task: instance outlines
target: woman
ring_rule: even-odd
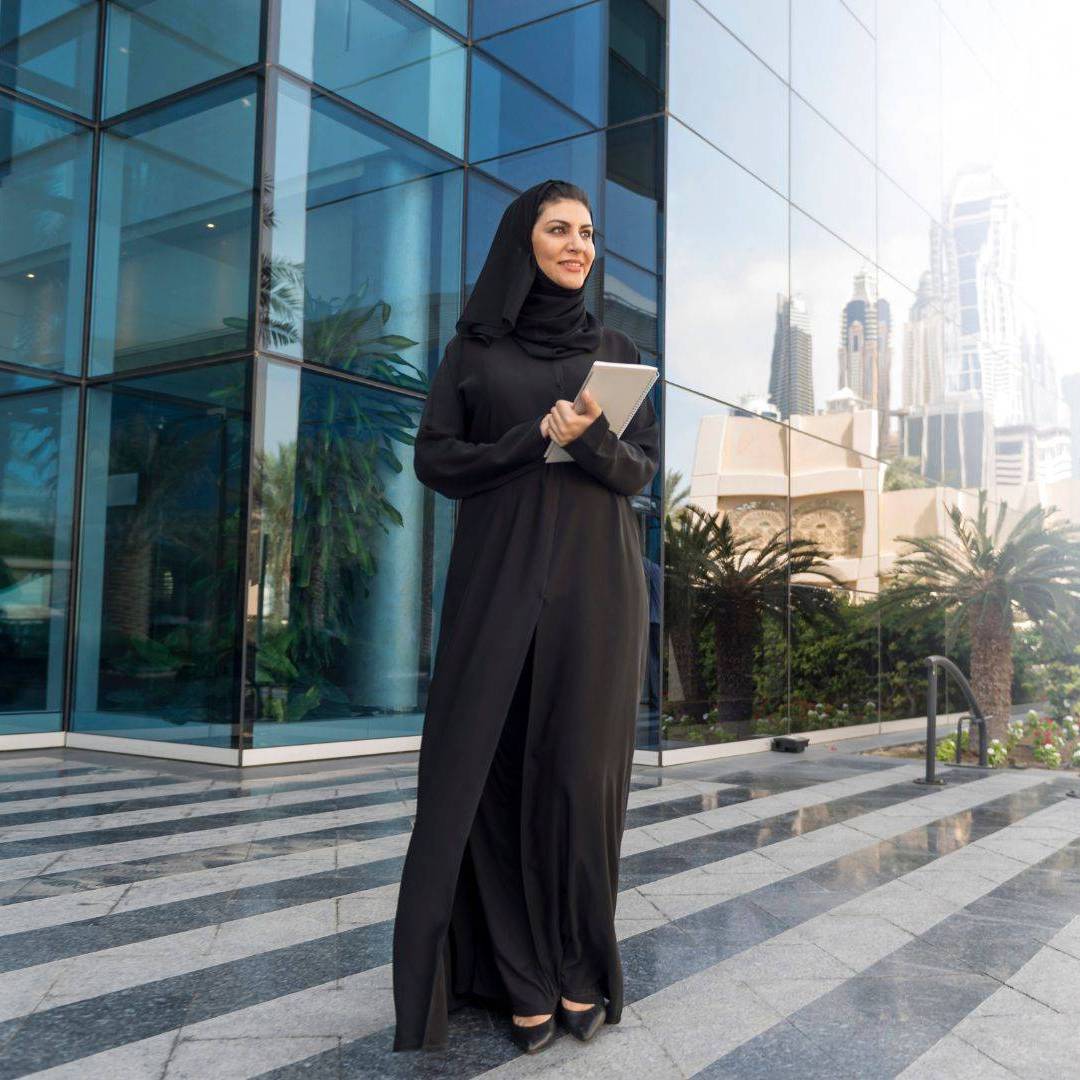
[[[447,1011],[469,1001],[509,1008],[514,1041],[531,1053],[553,1041],[557,1008],[565,1026],[582,1040],[621,1017],[623,984],[614,926],[619,856],[631,770],[637,706],[648,654],[648,599],[638,526],[629,498],[651,482],[658,468],[658,427],[651,401],[645,400],[619,439],[591,396],[580,414],[571,404],[594,360],[641,362],[633,342],[584,310],[584,285],[596,255],[588,197],[575,185],[549,180],[524,191],[505,211],[478,279],[433,381],[416,436],[414,468],[421,483],[461,502],[450,558],[418,767],[417,812],[400,884],[393,952],[396,1050],[442,1047],[447,1041]],[[553,439],[574,461],[548,464],[543,455]]]

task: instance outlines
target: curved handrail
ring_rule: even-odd
[[[972,723],[979,727],[979,762],[981,767],[988,767],[988,741],[986,720],[975,698],[969,682],[955,663],[946,656],[933,654],[926,658],[928,680],[927,709],[926,776],[919,782],[929,784],[941,783],[936,777],[936,733],[938,668],[953,676],[962,690],[972,714]]]

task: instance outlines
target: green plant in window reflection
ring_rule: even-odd
[[[100,699],[101,707],[160,716],[175,723],[229,721],[233,702],[233,666],[237,644],[235,602],[242,517],[236,490],[228,480],[241,474],[246,421],[238,404],[238,385],[212,386],[184,409],[173,399],[160,410],[152,407],[130,413],[115,428],[110,453],[110,476],[136,476],[136,502],[110,506],[107,527]],[[179,596],[165,584],[178,579],[184,583]]]
[[[718,518],[690,503],[668,515],[665,521],[666,582],[665,603],[672,603],[674,614],[666,607],[673,650],[681,679],[687,671],[692,678],[683,682],[684,699],[693,706],[696,700],[685,691],[704,694],[704,636],[708,636],[714,670],[716,722],[733,728],[740,737],[750,735],[754,709],[755,667],[767,622],[786,623],[789,603],[793,614],[812,624],[835,618],[835,597],[827,588],[788,588],[791,576],[819,576],[825,583],[837,581],[827,563],[829,553],[812,540],[791,537],[782,529],[769,537],[737,536],[727,513]]]
[[[1080,605],[1080,525],[1051,521],[1058,509],[1037,504],[1010,523],[1007,502],[1000,503],[992,524],[986,490],[980,490],[975,515],[966,514],[956,505],[948,507],[949,536],[901,536],[896,539],[909,547],[895,564],[893,581],[882,593],[882,601],[914,618],[926,607],[937,606],[946,611],[967,634],[971,649],[970,680],[994,738],[1004,739],[1012,701],[1015,623],[1025,618],[1050,635],[1064,640]]]
[[[313,295],[306,287],[304,266],[295,261],[275,256],[264,259],[260,276],[260,291],[263,337],[268,347],[280,351],[292,351],[297,344],[302,345],[303,359],[366,376],[389,384],[419,390],[427,390],[426,372],[400,355],[400,351],[418,344],[414,339],[386,330],[392,315],[392,306],[384,299],[366,300],[371,283],[367,279],[349,296],[326,299]],[[231,317],[223,320],[230,328],[247,330],[247,319]]]
[[[386,497],[386,472],[400,474],[404,467],[395,450],[402,445],[412,446],[422,400],[377,393],[321,376],[307,382],[301,400],[298,440],[256,460],[255,500],[265,541],[262,555],[263,609],[256,632],[255,680],[261,718],[283,721],[353,715],[357,710],[341,687],[355,635],[357,598],[369,595],[368,583],[378,574],[375,537],[405,524],[402,514]]]

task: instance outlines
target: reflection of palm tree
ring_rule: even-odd
[[[968,517],[955,505],[948,509],[952,535],[927,537],[901,536],[897,538],[911,547],[896,563],[894,581],[882,594],[882,603],[902,611],[907,620],[917,620],[930,604],[957,618],[969,633],[971,649],[971,684],[996,737],[1003,738],[1011,707],[1014,618],[1024,617],[1052,632],[1064,633],[1067,620],[1075,614],[1080,603],[1080,524],[1047,524],[1057,507],[1032,506],[1007,533],[1005,527],[1007,504],[1002,502],[990,532],[986,490],[980,490],[976,516]]]
[[[678,511],[690,494],[689,487],[684,485],[680,490],[679,486],[682,481],[682,474],[679,470],[670,469],[665,473],[663,499],[663,512],[665,518]]]
[[[827,562],[828,552],[812,540],[788,536],[785,528],[763,542],[758,535],[737,537],[728,514],[718,522],[714,518],[708,531],[707,574],[701,585],[702,618],[713,626],[719,720],[740,724],[739,736],[749,734],[754,694],[754,659],[761,641],[765,618],[773,618],[784,624],[789,611],[812,622],[831,611],[831,597],[827,590],[799,585],[788,588],[791,577],[812,575],[836,582]]]

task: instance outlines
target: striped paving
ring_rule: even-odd
[[[414,809],[414,756],[377,764],[333,762],[254,781],[202,766],[183,773],[78,762],[60,753],[2,760],[0,800],[0,1071],[2,1077],[231,1077],[477,1075],[871,1076],[1027,1075],[995,1040],[1023,1040],[1031,1016],[1048,1032],[1071,1012],[1080,968],[1080,800],[1065,798],[1069,782],[1042,771],[947,770],[948,786],[934,790],[912,784],[919,768],[895,759],[843,756],[755,759],[752,770],[729,764],[636,771],[628,806],[616,924],[627,982],[623,1022],[603,1029],[587,1048],[565,1037],[536,1057],[518,1057],[501,1018],[470,1008],[452,1014],[450,1047],[434,1054],[393,1054],[390,950],[397,885]],[[1012,1009],[1024,1025],[993,1023]]]

